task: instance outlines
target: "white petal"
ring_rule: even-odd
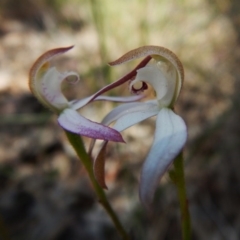
[[[70,102],[69,101],[70,108],[76,110],[81,108],[90,102],[93,96],[93,95],[79,100],[74,100]]]
[[[108,101],[119,102],[132,102],[137,101],[143,98],[145,96],[143,95],[134,95],[136,96],[122,97],[118,97],[104,96],[100,96],[95,99],[96,100]]]
[[[164,75],[167,80],[168,88],[167,92],[165,95],[159,102],[161,105],[162,106],[168,106],[175,102],[179,94],[180,89],[179,86],[181,85],[179,81],[176,69],[171,63],[163,62],[161,61],[156,63],[157,66],[161,71]]]
[[[116,122],[113,126],[113,128],[119,131],[122,131],[131,126],[157,114],[159,110],[157,103],[154,101],[150,101],[152,102],[140,102],[123,104],[119,106],[114,109],[103,119],[102,123],[105,125],[109,125],[111,122],[116,121]]]
[[[187,137],[187,129],[185,123],[182,118],[175,114],[171,109],[163,108],[159,113],[157,117],[156,125],[156,129],[154,142],[148,155],[144,163],[142,170],[140,182],[140,198],[143,204],[147,207],[149,207],[151,203],[156,189],[161,178],[168,168],[174,159],[179,153],[185,144]]]
[[[93,122],[85,118],[79,114],[79,113],[72,109],[65,109],[60,115],[58,119],[59,124],[65,129],[71,132],[85,136],[96,139],[100,139],[113,141],[120,142],[124,142],[120,133],[114,129],[95,122]]]
[[[94,100],[95,101],[105,101],[122,102],[132,102],[137,101],[143,98],[145,96],[141,95],[137,95],[139,96],[120,97],[101,96],[96,97]],[[81,108],[90,102],[94,96],[93,94],[92,96],[79,100],[75,100],[70,102],[70,106],[71,108],[76,110]]]
[[[76,77],[76,81],[78,81],[78,75],[74,72],[69,72],[61,73],[57,71],[55,67],[51,67],[53,68],[48,69],[46,73],[43,76],[41,81],[39,81],[39,87],[41,90],[42,95],[50,105],[59,110],[66,108],[68,105],[68,101],[64,95],[62,94],[61,85],[64,79],[65,79],[70,76],[74,76]]]

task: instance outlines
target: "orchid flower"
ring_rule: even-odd
[[[62,92],[61,87],[62,82],[65,80],[71,83],[75,83],[79,81],[79,77],[77,73],[72,71],[66,72],[60,72],[54,67],[50,66],[50,61],[55,57],[66,52],[72,48],[72,46],[70,47],[53,49],[48,51],[39,57],[30,69],[29,78],[29,86],[32,93],[42,104],[54,112],[59,115],[58,122],[62,128],[68,131],[85,136],[95,139],[99,139],[120,142],[124,142],[124,141],[120,133],[115,129],[113,129],[103,124],[100,124],[87,119],[78,113],[77,110],[83,107],[93,101],[100,100],[108,100],[120,102],[129,102],[139,100],[140,96],[130,97],[128,98],[100,96],[103,93],[113,88],[117,84],[109,84],[91,96],[80,100],[68,101]],[[70,81],[69,77],[74,78],[74,81]]]
[[[155,46],[144,46],[131,51],[127,53],[115,61],[110,63],[111,66],[117,65],[139,58],[146,57],[150,57],[155,61],[149,63],[136,71],[135,76],[129,77],[129,87],[131,92],[137,95],[145,92],[151,86],[153,90],[154,99],[123,104],[118,106],[114,109],[103,119],[102,124],[109,125],[115,121],[113,128],[120,132],[146,119],[156,115],[156,127],[153,144],[147,156],[142,168],[140,180],[140,189],[139,191],[140,199],[145,206],[149,207],[153,199],[154,194],[160,180],[163,175],[167,170],[175,158],[180,152],[185,144],[187,137],[187,129],[185,123],[182,118],[173,112],[173,107],[179,95],[184,79],[184,72],[182,64],[176,55],[166,48]],[[105,140],[94,162],[94,168],[95,176],[101,186],[106,188],[104,176],[104,158],[107,142]]]

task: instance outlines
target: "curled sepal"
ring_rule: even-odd
[[[139,48],[132,50],[128,52],[118,59],[108,64],[112,66],[117,65],[136,59],[148,56],[150,56],[158,62],[162,62],[162,63],[166,64],[164,71],[168,76],[166,76],[166,78],[171,77],[174,73],[175,70],[177,73],[177,78],[175,87],[174,92],[174,96],[171,102],[172,105],[176,100],[180,92],[184,79],[184,71],[183,66],[181,62],[177,56],[171,51],[170,50],[163,47],[157,46],[144,46]]]
[[[71,49],[74,46],[69,46],[71,47],[53,49],[48,51],[40,56],[35,62],[31,68],[29,74],[29,87],[34,96],[45,106],[49,108],[53,111],[58,113],[64,108],[68,107],[68,101],[62,93],[61,89],[61,85],[62,81],[68,77],[74,75],[78,81],[78,75],[74,72],[67,72],[61,73],[57,71],[54,67],[49,67],[49,63],[52,59],[58,55],[62,54]]]
[[[107,189],[107,186],[105,180],[105,161],[106,149],[108,141],[104,141],[101,146],[99,151],[95,159],[94,160],[93,167],[94,175],[98,183],[102,188]]]
[[[149,209],[156,189],[161,178],[185,144],[187,137],[187,132],[185,123],[182,118],[175,114],[172,110],[167,108],[163,108],[157,116],[156,125],[156,130],[153,144],[147,157],[144,163],[141,174],[140,183],[140,198],[145,207]]]
[[[68,77],[73,76],[75,77],[75,80],[70,82],[71,81],[67,81],[72,84],[73,84],[79,80],[79,77],[77,73],[73,72],[65,72],[61,73],[57,71],[55,67],[53,67],[49,69],[48,70],[42,78],[42,81],[38,84],[40,84],[39,88],[44,99],[45,100],[54,108],[58,110],[59,112],[69,106],[68,100],[66,98],[62,93],[61,86],[62,83],[65,79],[68,80]]]
[[[95,139],[99,139],[112,141],[117,142],[124,142],[124,141],[120,133],[116,130],[106,126],[89,120],[80,115],[78,112],[70,108],[66,108],[60,115],[58,119],[60,126],[64,128],[64,129],[74,133],[78,134]]]

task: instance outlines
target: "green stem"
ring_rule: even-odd
[[[176,185],[178,192],[178,196],[180,204],[181,214],[182,234],[183,240],[190,240],[191,238],[191,222],[188,205],[188,201],[186,191],[185,181],[184,174],[184,166],[183,155],[181,152],[176,158],[174,161],[174,181]]]
[[[89,177],[99,201],[105,209],[112,220],[115,226],[119,233],[122,237],[123,240],[130,240],[129,236],[128,235],[124,229],[118,218],[107,199],[104,191],[99,185],[96,180],[94,176],[91,158],[90,158],[85,149],[81,136],[65,131],[68,139],[71,144],[75,150],[82,163],[86,169],[88,173]]]

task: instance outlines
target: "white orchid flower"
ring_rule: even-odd
[[[187,139],[187,129],[185,123],[182,118],[173,112],[173,107],[179,95],[184,79],[184,72],[182,64],[175,54],[166,48],[155,46],[144,46],[131,51],[127,53],[115,61],[110,63],[111,66],[121,64],[139,58],[150,56],[154,61],[143,67],[138,69],[134,78],[130,80],[130,91],[136,94],[146,91],[151,85],[155,98],[144,102],[140,101],[131,103],[127,103],[120,105],[114,109],[103,119],[102,124],[108,125],[115,121],[113,128],[120,132],[146,119],[156,115],[156,127],[153,144],[147,156],[142,169],[140,180],[140,199],[145,206],[149,207],[153,199],[154,194],[160,180],[163,175],[167,170],[175,158],[181,151]],[[101,186],[106,188],[104,177],[104,157],[107,141],[105,141],[102,146],[94,162],[94,168],[95,176]]]
[[[72,46],[70,47],[53,49],[48,51],[39,57],[30,69],[29,78],[29,86],[31,91],[42,104],[59,115],[58,120],[61,127],[68,131],[85,136],[95,139],[100,139],[120,142],[124,142],[124,141],[120,133],[115,129],[113,129],[103,124],[100,124],[87,119],[78,113],[77,110],[83,107],[92,101],[101,100],[128,102],[139,100],[141,96],[129,97],[130,98],[99,96],[100,95],[125,81],[124,79],[116,84],[117,83],[109,84],[91,96],[80,100],[68,101],[62,92],[61,87],[62,82],[66,80],[70,83],[75,83],[79,81],[79,75],[75,72],[60,72],[54,67],[50,67],[50,61],[56,56],[66,52],[72,48]],[[76,79],[73,81],[68,80],[70,76]]]

